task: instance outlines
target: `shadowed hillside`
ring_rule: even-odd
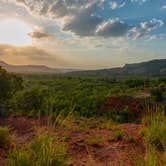
[[[46,66],[42,65],[10,65],[2,61],[0,61],[0,66],[4,69],[9,72],[16,73],[25,73],[40,74],[51,74],[64,73],[73,71],[77,71],[73,69],[54,68],[50,68]]]
[[[138,75],[143,76],[149,76],[162,75],[166,75],[166,59],[162,59],[160,60],[155,60],[146,62],[130,64],[127,64],[121,68],[114,68],[108,69],[94,70],[78,71],[69,73],[70,75],[74,75],[95,76],[118,76],[116,75],[123,76],[129,75],[136,76]]]

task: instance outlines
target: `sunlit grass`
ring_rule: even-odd
[[[66,149],[64,144],[62,143],[57,143],[55,138],[52,136],[44,134],[40,134],[33,139],[32,142],[24,147],[11,150],[8,156],[8,166],[62,166],[66,165]]]

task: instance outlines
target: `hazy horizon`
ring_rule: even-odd
[[[112,66],[108,67],[110,66],[106,67],[102,67],[90,68],[86,68],[72,67],[58,66],[57,67],[45,65],[46,64],[14,64],[8,63],[4,61],[0,60],[0,63],[5,63],[6,64],[12,66],[42,66],[47,67],[51,69],[51,68],[54,69],[69,69],[84,70],[95,70],[106,69],[119,68],[123,67],[128,64],[137,64],[146,62],[158,60],[163,60],[161,59],[154,59],[147,61],[143,61],[130,63],[126,63],[121,65],[122,66],[118,66],[110,67]],[[162,59],[165,60],[165,58]],[[1,64],[0,65],[1,67]]]
[[[77,0],[0,0],[0,60],[13,65],[43,65],[54,68],[61,68],[97,69],[108,68],[121,67],[126,64],[143,62],[155,59],[162,59],[166,58],[165,51],[166,53],[166,16],[166,1],[160,0]]]

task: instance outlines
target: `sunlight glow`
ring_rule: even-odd
[[[20,20],[16,19],[10,19],[6,20],[2,20],[0,23],[0,43],[6,44],[10,44],[18,46],[21,46],[32,45],[32,40],[30,36],[28,36],[28,32],[29,33],[33,30],[27,24]]]

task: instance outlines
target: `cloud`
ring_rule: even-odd
[[[112,10],[116,10],[115,9],[124,7],[126,3],[125,1],[120,3],[119,3],[115,1],[110,1],[110,7]]]
[[[76,35],[81,37],[90,36],[117,37],[123,36],[127,33],[128,27],[128,25],[121,21],[116,19],[110,19],[106,20],[98,14],[98,10],[102,10],[103,6],[104,0],[83,0],[85,1],[78,0],[68,0],[64,1],[60,0],[52,1],[41,1],[43,2],[42,4],[40,0],[34,1],[28,1],[24,0],[27,2],[24,2],[31,11],[36,13],[37,14],[42,14],[49,16],[56,21],[56,19],[61,20],[62,20],[63,24],[61,27],[63,31],[67,31],[71,32]],[[119,8],[125,5],[124,3],[117,5]],[[41,35],[39,34],[33,34],[36,36]]]
[[[149,36],[149,37],[148,41],[157,40],[159,40],[157,39],[161,40],[166,38],[166,34],[156,34],[158,35],[153,35]]]
[[[84,37],[94,37],[98,36],[105,37],[122,37],[127,35],[130,37],[137,39],[142,37],[146,35],[153,30],[163,25],[163,22],[161,20],[153,19],[151,21],[141,22],[138,27],[134,26],[131,29],[131,26],[119,19],[113,18],[105,18],[102,14],[102,10],[103,12],[106,3],[109,3],[112,10],[124,7],[127,3],[136,3],[143,4],[149,0],[131,0],[117,1],[113,0],[109,1],[103,0],[41,0],[17,0],[23,3],[29,11],[36,15],[42,15],[50,19],[50,18],[57,23],[62,31],[69,32],[77,36]],[[29,34],[35,38],[45,38],[47,35],[39,33],[35,33]]]
[[[148,1],[149,0],[131,0],[131,2],[136,2],[140,4],[142,4]]]
[[[127,34],[127,33],[129,29],[129,25],[123,22],[118,19],[108,19],[110,20],[106,21],[99,25],[96,31],[96,33],[98,36],[109,37],[121,37]]]
[[[31,0],[33,1],[24,0],[23,3],[29,11],[36,15],[43,15],[49,18],[49,17],[56,21],[64,22],[63,23],[63,27],[61,24],[61,28],[65,31],[69,31],[79,36],[93,36],[97,25],[103,21],[103,20],[104,19],[97,15],[97,11],[101,8],[104,1],[105,0],[83,0],[85,1],[79,0],[64,0],[66,1],[60,0],[55,0],[57,1],[51,0],[42,0],[44,1],[38,0]]]
[[[161,6],[161,9],[166,9],[166,5],[162,5],[164,6]]]
[[[121,0],[121,1],[116,0],[112,0],[108,3],[110,4],[110,8],[113,10],[122,8],[123,7],[128,3],[130,2],[133,3],[139,3],[141,5],[149,0],[127,0],[129,1],[125,0]]]
[[[88,5],[81,8],[79,12],[75,15],[67,19],[65,24],[64,25],[63,30],[66,31],[70,31],[79,36],[94,36],[95,34],[95,30],[97,26],[101,23],[102,23],[103,19],[94,12],[96,12],[96,8],[98,8],[98,4],[96,3],[89,3]]]
[[[0,44],[0,56],[5,55],[5,56],[10,55],[16,56],[19,55],[27,56],[31,56],[46,57],[44,56],[49,57],[47,56],[51,54],[46,51],[42,49],[38,48],[34,46],[28,46],[18,47],[10,45],[4,44]]]
[[[33,38],[36,39],[48,38],[52,36],[51,35],[43,32],[37,31],[35,31],[28,34],[28,35]]]
[[[163,26],[164,24],[165,23],[161,20],[155,19],[155,18],[149,21],[143,22],[142,21],[138,27],[134,27],[130,29],[129,36],[133,38],[134,39],[139,39],[145,36],[153,30],[154,30]]]

